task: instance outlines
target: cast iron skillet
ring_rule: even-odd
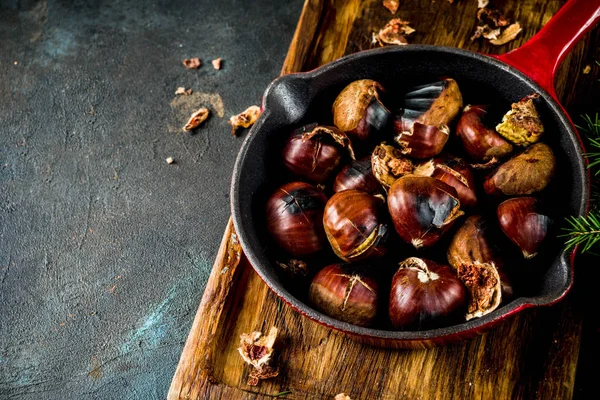
[[[279,157],[284,138],[296,127],[325,118],[329,115],[333,100],[342,88],[352,81],[367,78],[377,80],[390,92],[421,82],[431,81],[437,77],[448,76],[457,80],[465,99],[472,104],[479,102],[490,103],[503,110],[509,109],[511,103],[534,92],[542,94],[539,109],[546,128],[544,141],[552,147],[556,155],[559,171],[544,198],[559,222],[565,215],[585,215],[589,199],[589,180],[580,139],[569,117],[557,100],[553,83],[555,71],[566,53],[600,18],[600,0],[570,0],[536,36],[519,49],[499,57],[493,57],[455,48],[420,45],[387,47],[353,54],[306,73],[291,74],[277,79],[266,90],[263,101],[263,113],[247,136],[236,161],[231,188],[232,217],[244,252],[258,274],[275,293],[298,312],[324,325],[369,343],[389,347],[426,347],[449,343],[479,334],[511,315],[530,307],[551,305],[565,296],[573,282],[573,251],[568,252],[557,238],[545,244],[544,255],[537,261],[543,265],[537,278],[538,282],[521,291],[520,296],[486,316],[453,326],[423,331],[395,331],[360,327],[339,321],[318,312],[294,295],[283,285],[269,256],[273,248],[264,227],[264,209],[266,200],[275,188],[283,183]]]

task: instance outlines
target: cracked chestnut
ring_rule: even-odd
[[[347,190],[334,194],[326,203],[323,218],[323,224],[327,238],[335,254],[344,261],[351,262],[384,256],[387,251],[387,241],[389,237],[390,229],[385,209],[385,201],[380,197],[356,190]]]
[[[327,242],[322,224],[323,212],[327,199],[323,192],[310,184],[302,182],[292,182],[284,185],[276,190],[268,200],[266,206],[266,218],[267,228],[277,245],[295,257],[300,257],[312,255],[320,251],[326,247]]]
[[[353,159],[354,155],[352,145],[345,133],[334,127],[311,124],[298,129],[292,133],[286,142],[282,152],[283,162],[286,168],[294,174],[316,184],[324,183],[338,167],[347,154]]]
[[[437,327],[459,320],[466,310],[467,296],[467,289],[457,276],[453,269],[447,266],[438,264],[430,260],[414,257],[410,257],[400,263],[399,268],[393,277],[389,303],[389,316],[394,328],[406,330],[419,330]]]
[[[446,158],[436,158],[415,167],[414,174],[424,176],[429,176],[437,179],[453,187],[457,192],[458,198],[462,207],[467,208],[474,207],[477,203],[474,178],[471,169],[462,159],[450,157]]]
[[[532,197],[519,197],[506,200],[499,205],[497,209],[497,214],[501,229],[510,240],[519,247],[522,252],[525,259],[530,259],[536,256],[539,248],[546,237],[551,223],[550,218],[537,212],[538,204],[536,199]]]
[[[436,243],[455,221],[459,217],[464,214],[460,209],[460,204],[456,190],[451,186],[435,178],[413,175],[406,175],[395,181],[388,192],[388,208],[397,233],[406,242],[413,245],[417,249],[428,247]]]
[[[381,101],[380,97],[384,90],[381,84],[373,80],[363,79],[351,83],[344,88],[336,98],[332,106],[333,120],[335,126],[346,133],[354,140],[365,143],[372,143],[381,141],[390,122],[391,118],[391,114]]]
[[[338,320],[356,325],[368,327],[372,325],[377,315],[378,295],[378,282],[372,278],[363,266],[340,264],[332,264],[319,271],[313,279],[309,289],[309,301],[316,309]]]

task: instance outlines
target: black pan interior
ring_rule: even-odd
[[[540,197],[548,213],[554,217],[556,232],[566,215],[580,215],[585,211],[589,193],[580,142],[568,119],[560,107],[550,96],[523,74],[495,59],[459,49],[430,46],[407,46],[366,51],[349,56],[308,73],[288,75],[277,80],[269,86],[263,99],[264,113],[249,133],[238,157],[232,179],[231,202],[233,219],[245,253],[258,273],[275,292],[302,312],[335,328],[359,334],[385,338],[408,339],[424,339],[447,335],[483,326],[523,306],[549,304],[561,298],[571,285],[573,277],[569,256],[564,250],[561,239],[554,238],[545,243],[543,251],[534,262],[524,266],[515,265],[523,271],[517,293],[518,297],[487,316],[458,325],[428,331],[406,332],[361,328],[332,319],[311,309],[303,296],[288,284],[284,285],[273,264],[273,256],[276,252],[264,229],[264,204],[272,191],[289,179],[280,166],[279,156],[283,141],[292,130],[304,124],[313,122],[328,123],[331,119],[331,104],[342,88],[353,80],[369,78],[379,81],[388,91],[387,103],[392,109],[398,100],[392,94],[402,94],[407,88],[446,76],[454,78],[458,83],[466,103],[491,104],[491,119],[498,120],[511,104],[524,96],[537,92],[542,95],[538,106],[546,131],[543,140],[553,148],[558,161],[558,170],[551,184]],[[425,257],[440,259],[439,251],[433,249],[420,254]],[[515,263],[521,262],[515,256]]]

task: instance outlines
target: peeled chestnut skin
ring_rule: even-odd
[[[309,301],[316,309],[336,319],[359,326],[367,327],[372,325],[377,315],[378,297],[378,283],[369,273],[366,267],[346,264],[332,264],[319,271],[313,279],[309,289]]]
[[[381,192],[381,186],[373,174],[372,170],[371,159],[370,157],[365,157],[361,159],[354,161],[343,168],[337,175],[333,184],[333,192],[335,193],[347,190],[358,190],[373,194],[377,194]]]
[[[347,190],[335,194],[328,200],[324,210],[323,223],[326,235],[335,254],[343,260],[351,262],[384,256],[387,252],[387,243],[390,231],[388,219],[386,215],[384,201],[380,198],[362,191],[354,190]]]
[[[383,87],[378,82],[367,79],[363,79],[351,83],[342,90],[335,100],[332,107],[333,119],[335,125],[341,130],[345,132],[354,140],[358,142],[368,143],[374,143],[382,140],[391,120],[391,114],[380,100],[380,96],[384,91]]]
[[[462,144],[466,152],[472,160],[479,162],[487,162],[494,158],[499,159],[504,157],[513,151],[513,146],[494,130],[489,128],[484,125],[483,120],[487,112],[487,106],[483,105],[468,105],[465,108],[457,126],[456,133]]]
[[[525,259],[530,259],[536,256],[539,248],[547,235],[551,222],[550,218],[544,215],[537,213],[538,204],[536,199],[532,197],[519,197],[506,200],[499,205],[497,209],[497,215],[502,230],[509,239],[520,248]]]
[[[349,155],[353,158],[353,150],[349,141],[345,134],[334,127],[322,126],[315,124],[310,124],[296,130],[289,137],[284,146],[282,153],[283,163],[287,169],[297,176],[304,178],[315,184],[324,183],[337,168],[340,164],[345,156]]]
[[[429,177],[413,175],[407,175],[398,179],[391,187],[388,194],[388,208],[397,233],[406,242],[413,245],[417,249],[431,246],[436,243],[455,221],[459,217],[464,213],[461,211],[456,189],[437,179]]]
[[[503,269],[503,262],[499,253],[493,245],[488,224],[481,215],[473,215],[468,217],[456,232],[447,250],[447,258],[451,267],[457,270],[463,265],[470,265],[475,263],[490,264],[496,268],[500,277],[502,292],[502,298],[510,298],[513,294],[513,287],[510,279]]]
[[[459,320],[466,310],[467,298],[467,289],[450,267],[438,264],[430,260],[412,257],[400,262],[398,271],[393,275],[389,305],[389,316],[394,328],[405,330],[420,330],[438,327]]]
[[[321,190],[307,183],[301,182],[292,182],[284,185],[275,191],[266,203],[266,217],[267,229],[279,247],[295,257],[300,257],[312,255],[326,248],[327,242],[322,222],[324,208],[327,198]]]

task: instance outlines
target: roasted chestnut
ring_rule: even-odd
[[[334,127],[324,126],[319,126],[316,124],[311,124],[295,130],[288,139],[283,149],[283,163],[291,172],[316,184],[324,183],[338,166],[347,153],[353,159],[354,154],[351,142],[345,133]]]
[[[508,298],[513,296],[513,289],[511,281],[503,268],[503,262],[498,252],[492,243],[488,225],[484,219],[478,215],[472,215],[466,219],[462,225],[456,232],[447,250],[447,258],[449,263],[454,269],[458,270],[461,265],[468,265],[477,263],[493,265],[497,269],[500,278],[503,298]]]
[[[500,159],[513,152],[513,146],[493,130],[485,126],[483,121],[487,112],[487,106],[483,105],[467,105],[464,109],[461,117],[459,120],[456,131],[458,137],[461,141],[466,152],[472,160],[479,162],[487,162],[493,159]]]
[[[381,101],[380,96],[384,90],[382,86],[376,81],[367,79],[363,79],[351,83],[342,90],[335,100],[332,107],[333,119],[335,126],[348,134],[351,138],[361,142],[378,142],[384,139],[382,136],[390,122],[391,118],[391,114]]]
[[[454,222],[457,218],[464,214],[460,209],[460,204],[456,190],[447,184],[435,178],[412,175],[407,175],[400,178],[392,185],[388,194],[388,208],[396,230],[401,238],[406,242],[411,244],[417,249],[431,246],[439,240],[443,234]]]
[[[360,190],[372,194],[377,194],[381,192],[381,187],[378,181],[373,174],[372,170],[371,157],[365,157],[361,159],[354,161],[342,169],[337,175],[333,184],[333,192],[335,193],[347,190]]]
[[[403,131],[399,129],[396,129],[397,134],[394,139],[401,149],[402,154],[406,155],[412,158],[419,159],[424,159],[436,156],[440,153],[448,140],[450,131],[447,125],[434,126],[432,125],[425,125],[416,121],[412,126],[412,129]]]
[[[440,81],[417,87],[407,93],[404,98],[404,107],[394,121],[395,141],[400,145],[402,153],[412,158],[421,159],[429,158],[437,155],[441,152],[449,137],[449,124],[458,114],[462,106],[462,97],[457,83],[452,79],[448,78]]]
[[[428,176],[438,179],[446,183],[456,189],[460,203],[463,208],[467,208],[474,207],[477,202],[477,198],[475,190],[475,184],[473,175],[469,167],[462,159],[451,157],[437,158],[416,166],[413,172],[415,175]]]
[[[371,157],[372,171],[374,176],[386,190],[401,176],[412,173],[413,165],[409,159],[403,156],[399,150],[392,146],[383,143],[375,147]]]
[[[266,218],[267,228],[277,245],[295,257],[300,257],[314,254],[325,248],[327,242],[322,223],[323,212],[327,199],[323,192],[310,184],[302,182],[292,182],[284,185],[275,191],[266,203]]]
[[[326,203],[323,218],[323,224],[327,238],[335,254],[345,261],[352,262],[385,255],[387,251],[386,243],[389,237],[390,229],[385,209],[385,202],[379,197],[357,190],[346,190],[333,195]]]
[[[372,325],[377,315],[378,295],[378,285],[376,280],[371,277],[364,266],[337,264],[332,264],[319,271],[313,279],[309,291],[309,301],[316,309],[336,319],[349,323],[365,327]]]
[[[466,309],[467,295],[467,290],[456,274],[450,267],[438,264],[430,260],[411,257],[399,263],[399,268],[393,277],[392,282],[389,305],[389,315],[393,326],[397,329],[404,329],[409,330],[434,328],[458,320],[464,315]]]
[[[438,81],[416,87],[406,93],[404,97],[402,113],[395,122],[395,126],[397,133],[404,131],[411,131],[414,123],[420,123],[424,125],[439,127],[443,125],[449,125],[452,120],[456,117],[462,108],[462,96],[458,85],[454,79],[448,78]]]
[[[548,216],[537,213],[537,200],[532,197],[520,197],[506,200],[499,205],[497,209],[497,215],[502,230],[508,238],[520,248],[525,259],[530,259],[536,256],[539,247],[546,237],[551,222]]]
[[[467,288],[469,296],[466,318],[468,320],[486,315],[494,310],[500,305],[502,298],[501,281],[497,270],[492,263],[484,263],[474,262],[467,264],[462,264],[458,266],[457,271],[459,278]]]
[[[516,156],[499,166],[496,171],[486,178],[484,185],[484,189],[487,194],[494,195],[520,196],[529,194],[543,190],[549,182],[555,170],[556,161],[552,151],[549,146],[543,143],[538,143],[529,147],[522,153]]]
[[[522,98],[519,102],[511,104],[511,110],[505,114],[501,123],[496,126],[497,132],[518,146],[527,146],[538,141],[544,131],[544,128],[534,103],[533,100],[539,98],[539,94],[536,93]]]

